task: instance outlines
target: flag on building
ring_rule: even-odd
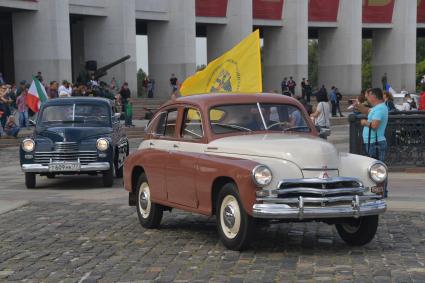
[[[48,100],[48,97],[46,91],[44,87],[37,78],[33,77],[33,80],[31,85],[28,91],[27,100],[27,102],[26,100],[28,106],[33,112],[37,113],[39,110],[42,103]]]
[[[213,61],[209,63],[205,69],[196,73],[184,81],[181,86],[180,92],[183,96],[206,93],[262,93],[262,80],[260,42],[259,30],[256,30],[227,52]]]
[[[389,83],[387,83],[386,86],[386,91],[392,94],[396,94],[396,91],[391,87]]]

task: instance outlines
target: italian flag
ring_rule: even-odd
[[[31,85],[28,91],[27,100],[27,102],[26,100],[28,106],[32,111],[36,113],[39,112],[41,104],[49,99],[48,98],[46,91],[44,87],[37,78],[33,77],[33,80]]]

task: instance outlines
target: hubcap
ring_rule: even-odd
[[[351,234],[352,234],[356,233],[359,229],[361,225],[361,219],[359,219],[359,220],[348,223],[346,223],[342,224],[343,227],[345,231]]]
[[[224,234],[227,238],[231,239],[235,238],[238,234],[240,229],[241,221],[241,214],[239,205],[237,199],[231,195],[227,195],[223,200],[221,204],[220,211],[220,222],[222,230]]]
[[[139,211],[143,218],[148,218],[150,213],[151,206],[150,195],[149,185],[145,182],[143,183],[142,183],[139,189],[139,203],[138,207]]]

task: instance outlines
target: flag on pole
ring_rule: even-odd
[[[27,102],[26,100],[28,106],[33,112],[37,113],[40,109],[41,104],[46,101],[48,100],[47,94],[45,89],[44,87],[36,77],[33,77],[33,80],[31,85],[28,91],[27,100]]]
[[[389,83],[386,83],[386,91],[392,94],[396,94],[396,91],[391,87]]]
[[[183,82],[180,89],[180,93],[184,96],[196,94],[209,93],[262,93],[262,80],[260,42],[259,30],[256,30],[231,49],[213,61],[209,63],[205,69],[194,74]]]

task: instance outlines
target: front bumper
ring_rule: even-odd
[[[274,203],[256,204],[253,205],[253,215],[255,218],[278,219],[296,219],[300,220],[305,219],[338,218],[352,217],[357,218],[361,216],[376,215],[385,212],[387,208],[386,200],[376,200],[374,201],[359,203],[354,201],[352,205],[345,205],[321,207],[304,207],[301,205],[297,207],[291,207],[285,204],[272,204]]]
[[[85,164],[81,164],[80,169],[75,171],[65,171],[68,172],[82,172],[101,171],[105,171],[110,169],[110,163],[108,162],[93,162],[91,163]],[[21,168],[23,172],[38,173],[54,173],[57,171],[50,171],[48,165],[38,164],[23,164],[22,163]],[[61,171],[56,172],[61,174]]]

